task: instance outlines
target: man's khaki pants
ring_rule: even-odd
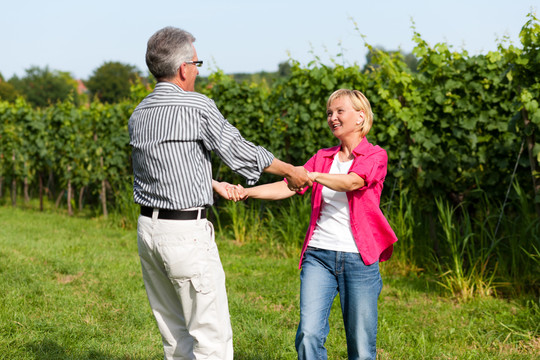
[[[151,307],[161,333],[166,360],[189,359],[214,359],[224,360],[233,359],[232,333],[225,284],[225,276],[216,244],[212,224],[205,219],[193,220],[165,220],[157,219],[157,213],[154,209],[153,218],[140,216],[138,222],[138,246],[144,282]]]

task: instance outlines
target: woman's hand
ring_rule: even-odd
[[[219,182],[212,179],[212,184],[213,190],[217,193],[222,197],[228,200],[231,200],[236,202],[241,200],[245,200],[248,196],[246,189],[239,185],[233,185],[229,183],[225,182]]]
[[[212,180],[212,189],[222,197],[228,200],[232,200],[231,199],[226,188],[233,185],[226,182],[217,182],[219,181]]]
[[[239,184],[237,185],[231,185],[229,184],[226,188],[229,199],[230,200],[232,200],[236,202],[238,201],[245,200],[248,196],[246,189]]]
[[[312,182],[316,182],[317,177],[321,174],[318,172],[308,172],[308,176]]]

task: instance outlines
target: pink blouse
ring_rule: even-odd
[[[356,245],[365,264],[370,265],[378,260],[382,262],[390,258],[393,250],[393,244],[398,239],[380,209],[380,198],[387,169],[387,155],[385,150],[378,146],[371,145],[365,136],[361,142],[353,151],[354,160],[349,171],[357,174],[365,180],[366,185],[356,190],[347,192],[350,214],[351,228]],[[323,185],[314,182],[312,191],[311,204],[312,209],[309,226],[302,249],[299,267],[301,267],[303,257],[314,231],[321,212]],[[319,150],[303,167],[311,172],[317,172],[328,173],[330,169],[334,156],[339,151],[340,145],[331,148]],[[309,187],[305,187],[299,194],[304,194]]]

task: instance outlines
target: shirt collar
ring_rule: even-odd
[[[186,92],[179,86],[171,82],[165,81],[161,81],[157,83],[156,82],[155,88],[158,89],[165,89],[174,90],[182,92]]]

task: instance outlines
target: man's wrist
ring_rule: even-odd
[[[288,163],[282,161],[276,158],[274,158],[274,160],[270,167],[266,169],[267,171],[276,175],[282,176],[286,178],[291,178],[294,174],[294,166]]]
[[[283,171],[284,171],[284,176],[287,178],[289,178],[293,176],[295,171],[295,167],[292,165],[287,163],[283,163],[285,164]]]

